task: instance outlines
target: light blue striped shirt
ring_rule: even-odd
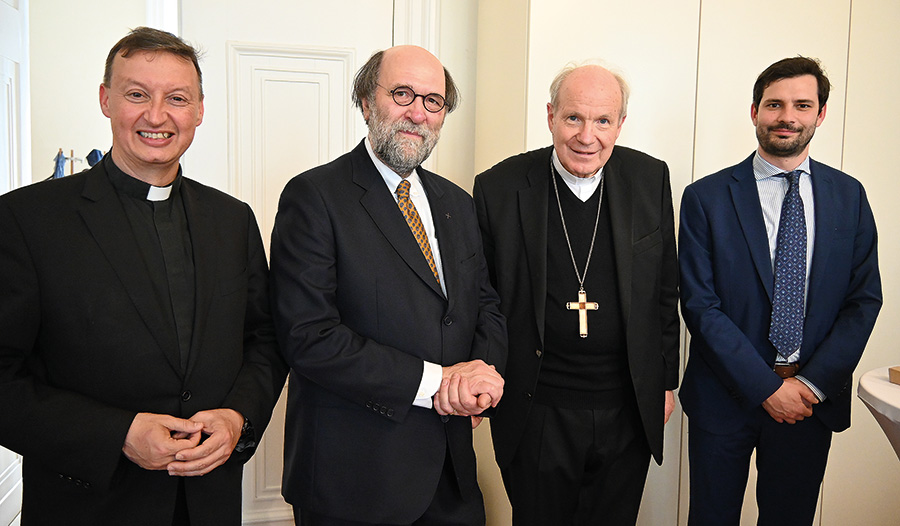
[[[753,159],[753,168],[769,245],[770,259],[774,275],[775,252],[777,247],[777,237],[783,201],[790,185],[789,180],[785,177],[778,177],[786,171],[778,168],[761,157],[757,151]],[[812,187],[812,177],[810,169],[810,160],[808,156],[795,169],[803,172],[800,178],[800,194],[804,207],[804,212],[807,228],[807,250],[806,279],[804,301],[808,292],[809,278],[813,256],[815,237],[815,206]],[[801,375],[796,377],[805,383],[816,395],[820,400],[824,400],[825,395]],[[781,363],[793,363],[799,360],[799,349],[785,359],[779,355],[776,360]]]

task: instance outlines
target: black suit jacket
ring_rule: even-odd
[[[448,449],[463,495],[478,492],[470,420],[462,417],[443,418],[433,410],[412,406],[423,373],[423,359],[444,366],[479,358],[502,369],[506,354],[505,323],[498,309],[498,298],[489,283],[472,200],[463,190],[434,174],[418,168],[430,204],[442,260],[447,297],[443,295],[386,184],[362,144],[334,161],[293,178],[282,193],[272,239],[272,293],[280,345],[292,369],[286,424],[283,494],[289,503],[316,513],[349,520],[377,523],[411,523],[423,513],[433,497]]]
[[[679,361],[678,278],[671,193],[667,165],[663,162],[631,149],[616,146],[604,169],[605,187],[604,206],[609,206],[621,309],[624,319],[629,368],[643,425],[651,451],[658,462],[662,462],[664,414],[664,391],[677,388]],[[548,147],[511,157],[476,177],[474,195],[492,281],[501,297],[501,310],[508,320],[510,357],[506,372],[506,393],[490,423],[497,462],[503,468],[511,461],[522,435],[540,373],[544,334],[547,270],[548,203],[551,190],[550,163],[552,148]]]
[[[101,162],[81,174],[25,187],[0,197],[0,407],[0,444],[23,455],[24,484],[23,525],[167,524],[173,514],[178,479],[163,471],[146,471],[126,459],[121,451],[129,426],[137,412],[163,413],[186,418],[201,410],[229,406],[251,420],[260,436],[283,385],[286,368],[278,353],[267,300],[267,267],[257,224],[248,206],[220,192],[184,178],[183,200],[192,240],[196,280],[195,322],[187,372],[181,375],[174,321],[164,319],[154,305],[152,285],[126,214]],[[250,454],[234,454],[226,463],[204,477],[184,479],[191,516],[206,524],[240,524],[241,467]]]

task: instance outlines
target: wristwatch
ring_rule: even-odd
[[[244,417],[243,425],[242,426],[240,439],[235,447],[235,451],[239,453],[244,451],[245,449],[254,448],[257,444],[253,427],[248,418]]]

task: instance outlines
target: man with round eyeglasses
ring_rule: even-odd
[[[436,145],[445,116],[455,108],[460,96],[449,74],[432,54],[416,46],[399,46],[373,55],[355,77],[353,98],[368,124],[369,134],[351,153],[292,178],[282,193],[272,237],[271,256],[274,311],[281,349],[292,369],[286,422],[283,496],[294,508],[295,519],[305,526],[355,526],[379,524],[485,525],[483,498],[477,484],[472,432],[483,412],[500,402],[504,383],[500,374],[506,358],[506,327],[487,274],[472,200],[464,190],[420,166]]]

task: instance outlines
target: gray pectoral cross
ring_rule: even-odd
[[[586,293],[582,287],[578,293],[578,302],[567,302],[565,307],[569,310],[578,310],[579,320],[579,333],[582,338],[586,338],[588,333],[587,322],[587,310],[599,310],[599,304],[595,302],[587,302]]]

